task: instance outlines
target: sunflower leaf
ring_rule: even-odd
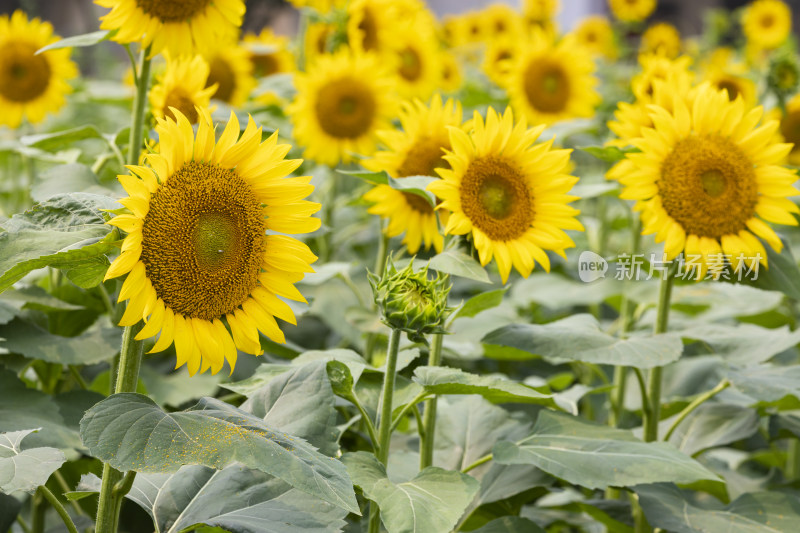
[[[384,171],[377,172],[367,171],[354,171],[338,170],[340,173],[357,177],[375,185],[387,185],[398,191],[419,196],[427,201],[431,207],[435,207],[436,203],[434,195],[426,190],[427,186],[432,182],[440,178],[429,176],[410,176],[399,178],[394,178]]]
[[[80,423],[82,440],[92,455],[120,470],[153,473],[175,473],[184,465],[200,465],[221,469],[236,462],[279,478],[301,491],[358,514],[359,509],[344,465],[335,459],[323,455],[305,441],[275,430],[258,417],[213,398],[204,398],[186,411],[167,413],[145,395],[132,393],[111,395],[88,410]]]
[[[62,451],[54,448],[45,447],[31,448],[22,450],[21,443],[24,438],[39,429],[26,430],[4,433],[0,433],[0,490],[8,494],[17,491],[34,492],[38,486],[46,483],[48,478],[64,463],[66,459]]]
[[[89,47],[110,39],[116,34],[118,30],[101,30],[84,34],[77,35],[59,40],[43,47],[36,51],[35,55],[51,50],[67,48]]]
[[[472,257],[464,253],[457,250],[446,250],[430,259],[429,264],[430,268],[445,273],[485,283],[491,283],[489,276],[485,269]]]
[[[623,149],[613,146],[597,147],[599,146],[590,146],[579,148],[583,151],[603,161],[610,163],[616,163],[624,159],[628,153],[633,153],[641,151],[636,148],[629,148]]]

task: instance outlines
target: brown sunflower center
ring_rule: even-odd
[[[181,22],[190,19],[207,7],[211,0],[136,0],[137,6],[145,13],[166,23],[173,22]]]
[[[661,175],[657,185],[664,210],[690,234],[718,239],[724,235],[737,233],[746,227],[746,223],[754,214],[758,196],[757,186],[753,164],[739,147],[728,139],[718,136],[692,136],[678,142],[662,164]]]
[[[736,80],[731,78],[723,78],[716,83],[718,89],[722,91],[726,91],[730,101],[734,101],[741,92],[740,87]]]
[[[315,107],[315,112],[321,128],[326,134],[339,138],[358,138],[369,130],[373,123],[376,112],[376,103],[374,95],[361,81],[350,77],[346,77],[331,81],[320,89]]]
[[[165,107],[164,112],[167,117],[177,120],[170,108],[173,107],[179,111],[193,124],[197,123],[198,119],[198,115],[196,110],[194,101],[184,88],[176,87],[170,91],[165,100]]]
[[[789,142],[794,144],[793,152],[800,150],[800,111],[788,111],[786,115],[782,118],[780,126],[781,133],[787,143]]]
[[[254,75],[258,77],[266,77],[278,73],[280,70],[280,63],[274,54],[254,54],[251,59],[253,66]]]
[[[378,32],[377,25],[374,14],[372,13],[370,9],[364,9],[362,19],[357,28],[362,31],[362,45],[365,51],[370,51],[378,48]]]
[[[558,113],[564,111],[569,100],[570,90],[570,82],[562,66],[557,63],[546,60],[532,60],[524,73],[524,88],[526,96],[531,106],[538,111],[546,113]]]
[[[188,162],[168,179],[151,198],[150,207],[143,224],[142,260],[146,268],[146,273],[157,294],[169,308],[183,316],[211,320],[231,312],[244,302],[257,283],[265,247],[265,220],[260,204],[245,181],[233,171],[202,162]]]
[[[205,87],[209,87],[215,83],[217,84],[217,89],[212,98],[220,100],[224,102],[230,102],[236,88],[236,75],[230,63],[220,56],[215,56],[210,64],[209,75]]]
[[[462,179],[460,193],[461,207],[474,226],[481,230],[491,239],[497,241],[508,241],[519,237],[529,228],[534,218],[533,198],[525,177],[521,170],[500,158],[489,156],[472,161]]]
[[[418,80],[422,73],[422,61],[417,51],[411,47],[407,47],[400,52],[400,65],[398,72],[402,78],[410,82]]]
[[[775,18],[772,13],[766,13],[768,14],[764,14],[761,18],[761,24],[763,28],[768,29],[772,27],[775,23]]]
[[[44,55],[35,56],[36,47],[28,43],[10,41],[0,51],[0,95],[13,102],[27,102],[35,99],[45,92],[49,84],[51,76],[51,68]]]
[[[435,168],[450,168],[444,157],[443,149],[450,149],[449,139],[440,139],[429,137],[422,137],[408,151],[404,161],[397,170],[398,178],[413,176],[437,176]],[[404,193],[406,200],[411,208],[420,213],[433,213],[433,207],[423,198],[418,195],[410,193]]]

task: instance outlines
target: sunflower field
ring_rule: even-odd
[[[20,2],[29,8],[0,12],[0,533],[452,533],[797,533],[800,521],[800,270],[792,250],[799,250],[800,62],[791,6],[784,0],[744,0],[732,9],[658,0],[523,0],[438,16],[424,0],[84,0],[90,32],[61,36],[47,19],[60,2]],[[265,7],[281,11],[290,24],[248,30],[247,17]],[[699,31],[679,33],[678,3]]]

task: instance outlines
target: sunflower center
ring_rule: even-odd
[[[484,232],[491,240],[506,241],[520,237],[530,226],[534,217],[533,199],[525,177],[519,169],[500,158],[489,156],[471,162],[462,180],[460,194],[462,209],[473,225]]]
[[[661,175],[657,185],[664,210],[690,234],[718,239],[724,235],[737,233],[746,227],[746,222],[753,216],[758,197],[757,186],[753,164],[739,147],[728,139],[718,136],[692,136],[678,142],[662,164]]]
[[[321,128],[326,134],[339,138],[358,138],[369,130],[374,120],[376,109],[376,101],[371,92],[358,80],[348,77],[332,81],[321,88],[315,107],[315,111]]]
[[[775,20],[774,16],[770,13],[771,14],[766,14],[762,16],[761,20],[761,24],[763,28],[767,29],[773,26],[775,22]]]
[[[165,115],[177,121],[177,117],[175,117],[170,107],[176,108],[193,124],[197,123],[198,117],[194,102],[190,95],[181,87],[176,87],[170,91],[165,100]]]
[[[254,69],[254,75],[258,77],[266,77],[275,74],[279,71],[279,64],[274,54],[254,54],[251,59]]]
[[[417,80],[420,76],[422,72],[422,64],[421,59],[417,51],[410,47],[407,47],[400,52],[401,65],[397,72],[406,80],[412,82]]]
[[[362,19],[357,28],[362,31],[363,38],[362,43],[364,50],[369,51],[374,50],[378,48],[378,37],[377,26],[375,18],[370,9],[364,9]]]
[[[740,93],[739,87],[735,80],[729,79],[722,79],[716,84],[718,89],[726,91],[730,101],[734,101]]]
[[[546,113],[558,113],[564,110],[569,100],[570,82],[561,65],[548,61],[533,60],[525,71],[524,80],[524,88],[528,101],[534,109]]]
[[[143,224],[142,260],[145,265],[147,275],[157,294],[173,312],[189,317],[211,320],[231,312],[244,302],[257,283],[265,247],[265,222],[262,209],[247,183],[233,171],[202,162],[187,162],[165,182],[151,198],[150,207]]]
[[[450,140],[425,137],[420,139],[409,149],[403,162],[397,170],[398,178],[413,176],[436,176],[435,168],[450,168],[444,157],[443,149],[450,149]],[[423,198],[418,195],[410,193],[404,193],[405,198],[410,207],[418,212],[428,214],[433,212],[433,207]]]
[[[219,56],[215,56],[210,64],[209,75],[206,84],[206,88],[217,82],[217,89],[212,97],[225,102],[230,102],[232,96],[236,88],[236,80],[235,73],[228,61]]]
[[[51,76],[51,68],[46,58],[42,55],[35,56],[36,47],[28,43],[11,41],[7,43],[0,51],[0,95],[9,100],[16,102],[25,102],[33,100],[45,92],[49,84]]]
[[[145,13],[166,23],[186,21],[205,9],[211,0],[136,0],[137,6]]]
[[[786,142],[792,142],[795,146],[794,151],[800,148],[800,111],[790,111],[782,118],[780,126],[781,133],[785,139]]]

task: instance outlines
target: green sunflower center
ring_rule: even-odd
[[[735,234],[746,228],[746,222],[754,215],[758,192],[753,164],[739,147],[728,139],[718,136],[692,136],[678,142],[662,164],[661,175],[657,185],[664,209],[687,233],[717,239],[724,235]]]
[[[190,123],[195,124],[198,122],[198,115],[196,110],[194,101],[184,88],[176,87],[169,92],[165,100],[165,107],[164,112],[166,116],[176,120],[177,119],[169,108],[174,107],[184,115],[188,119]]]
[[[322,130],[329,135],[339,138],[357,138],[368,132],[372,126],[376,112],[376,103],[374,95],[362,82],[354,78],[347,77],[331,81],[319,90],[315,107],[315,112]]]
[[[209,87],[215,83],[217,84],[217,89],[212,97],[225,102],[230,102],[236,88],[236,74],[229,62],[219,56],[215,56],[210,64],[209,75],[205,87]]]
[[[138,7],[145,13],[166,23],[187,21],[203,10],[210,4],[211,0],[135,0]]]
[[[265,221],[262,208],[245,181],[233,171],[202,162],[189,162],[167,179],[151,198],[149,211],[144,220],[141,259],[145,265],[147,275],[157,294],[172,311],[188,317],[212,320],[231,312],[244,302],[257,285],[265,246]]]
[[[501,158],[489,156],[472,161],[461,181],[460,197],[462,209],[474,226],[481,230],[491,239],[497,241],[506,241],[518,238],[530,227],[534,217],[533,199],[526,179],[522,171]]]
[[[13,102],[26,102],[34,100],[45,92],[50,82],[51,76],[51,70],[50,65],[44,55],[34,55],[36,47],[29,43],[10,41],[0,51],[0,95]]]
[[[546,60],[533,59],[528,66],[524,74],[524,90],[528,101],[533,108],[544,113],[558,113],[564,111],[569,101],[570,93],[570,81],[562,66],[557,63]]]
[[[431,137],[424,137],[417,140],[407,153],[397,172],[399,178],[414,176],[430,176],[437,177],[436,168],[450,168],[448,162],[443,158],[444,154],[443,149],[450,149],[449,139],[439,139]],[[433,212],[433,207],[423,198],[418,195],[410,193],[403,193],[410,207],[418,212],[428,214]]]
[[[411,47],[407,47],[400,52],[400,65],[398,72],[401,77],[407,81],[413,82],[419,79],[422,73],[422,59],[416,50]]]

